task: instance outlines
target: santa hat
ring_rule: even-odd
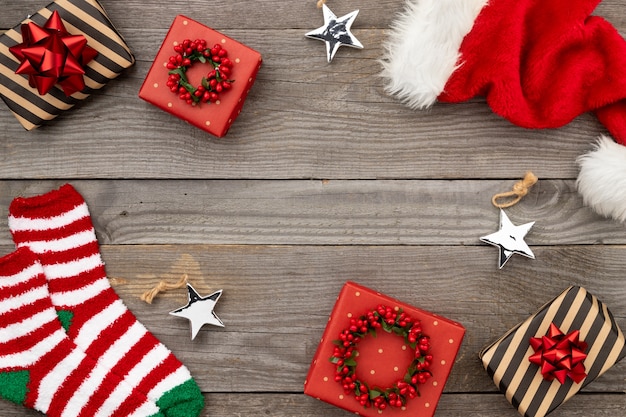
[[[626,220],[626,79],[626,42],[611,24],[599,17],[590,15],[600,0],[407,0],[407,6],[392,25],[382,64],[386,91],[396,96],[413,109],[427,108],[437,102],[461,102],[476,96],[484,96],[493,111],[517,125],[528,128],[554,128],[563,126],[584,112],[593,111],[612,136],[616,142],[605,136],[600,137],[594,150],[579,158],[580,170],[577,185],[585,203],[601,214],[622,221]]]

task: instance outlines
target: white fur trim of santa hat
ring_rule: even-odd
[[[431,106],[442,92],[449,78],[461,63],[460,47],[464,38],[471,30],[480,12],[487,4],[489,0],[408,0],[405,8],[391,26],[391,31],[388,39],[384,46],[385,51],[381,62],[383,67],[381,75],[385,80],[385,91],[396,96],[412,109],[422,109]]]
[[[577,188],[583,199],[584,204],[589,206],[599,214],[622,222],[626,221],[626,147],[615,142],[607,136],[601,136],[595,146],[594,150],[578,158],[580,169],[577,181]]]

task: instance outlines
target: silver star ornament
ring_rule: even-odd
[[[517,226],[512,223],[504,211],[500,209],[500,228],[497,232],[481,237],[480,240],[486,243],[490,244],[499,248],[499,268],[501,269],[513,254],[519,254],[535,260],[533,252],[525,242],[524,238],[535,222],[528,223]]]
[[[319,28],[305,34],[306,37],[323,41],[326,43],[327,56],[327,60],[330,64],[340,46],[347,46],[362,49],[363,45],[358,40],[350,31],[351,27],[359,12],[359,10],[354,11],[346,15],[339,18],[324,4],[323,7],[324,25]]]
[[[201,297],[191,285],[187,283],[188,295],[188,304],[168,314],[185,318],[190,321],[191,331],[191,338],[193,341],[204,324],[209,324],[221,327],[225,327],[223,323],[214,311],[215,305],[222,294],[222,290],[218,290],[206,297]]]

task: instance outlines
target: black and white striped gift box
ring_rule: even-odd
[[[512,329],[494,343],[488,346],[479,354],[485,368],[496,385],[505,395],[508,401],[525,417],[542,417],[551,412],[574,395],[582,388],[601,375],[626,355],[625,341],[624,336],[607,307],[594,296],[581,287],[573,286],[545,305],[535,314]],[[586,378],[579,383],[574,383],[569,377],[563,385],[558,380],[548,381],[544,379],[539,366],[531,363],[527,358],[535,352],[529,343],[530,337],[540,337],[546,335],[552,322],[565,333],[578,329],[582,340],[588,343],[587,356],[584,363],[587,374]]]
[[[135,58],[122,37],[110,21],[105,10],[97,0],[57,0],[50,4],[0,36],[0,96],[25,129],[31,130],[56,117],[62,112],[72,107],[81,100],[85,99],[94,91],[101,88],[110,80],[117,77],[124,69],[134,65]],[[98,51],[98,55],[87,64],[84,80],[86,85],[85,89],[68,97],[63,93],[62,89],[56,86],[45,95],[40,95],[35,88],[30,87],[27,76],[15,74],[20,62],[8,49],[22,42],[21,24],[31,21],[43,26],[54,10],[58,11],[68,32],[72,34],[85,36],[90,46]]]

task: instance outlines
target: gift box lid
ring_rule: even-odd
[[[56,0],[0,36],[0,96],[25,129],[31,130],[56,117],[62,112],[69,109],[98,89],[102,88],[108,81],[117,77],[124,69],[134,65],[135,59],[128,46],[113,25],[104,9],[97,0]],[[23,42],[21,27],[24,23],[33,22],[42,27],[51,16],[54,11],[58,12],[69,34],[85,36],[87,45],[95,49],[98,53],[91,61],[86,64],[84,77],[85,87],[82,91],[66,96],[59,86],[53,87],[46,95],[40,95],[36,88],[31,87],[27,76],[15,73],[21,63],[8,49]]]
[[[347,282],[343,287],[338,297],[314,357],[304,385],[305,394],[362,416],[433,416],[463,339],[465,330],[462,325],[451,320],[409,305],[353,282]],[[371,407],[365,408],[350,395],[345,394],[342,385],[334,380],[336,365],[330,362],[329,358],[333,355],[334,343],[341,331],[348,326],[351,317],[357,317],[372,309],[376,308],[380,303],[396,310],[400,309],[416,320],[420,320],[423,332],[430,340],[430,352],[433,357],[431,368],[432,376],[423,384],[418,385],[420,396],[407,400],[406,405],[400,408],[392,407],[382,410]],[[363,375],[362,379],[370,386],[389,386],[403,377],[414,355],[412,350],[402,337],[382,331],[377,331],[376,337],[365,336],[358,346],[358,375]]]
[[[178,15],[174,20],[139,91],[139,97],[159,108],[193,125],[218,137],[224,136],[241,111],[247,96],[255,80],[262,63],[261,55],[256,51],[186,16]],[[180,99],[178,93],[173,93],[167,85],[169,71],[167,64],[170,57],[177,54],[173,48],[186,39],[192,40],[201,39],[206,40],[208,47],[218,44],[227,50],[229,59],[234,63],[229,79],[233,80],[231,89],[220,94],[217,102],[200,103],[191,105]],[[194,62],[187,71],[189,82],[194,86],[199,86],[202,78],[211,69],[199,62]]]
[[[479,354],[484,366],[496,385],[505,395],[508,401],[523,415],[529,417],[542,417],[551,412],[574,395],[582,388],[601,375],[626,355],[625,341],[624,336],[606,305],[601,302],[582,287],[572,286],[539,309],[536,313],[510,330],[500,338],[482,350]],[[530,343],[531,338],[540,338],[549,334],[552,323],[564,333],[580,330],[579,338],[586,345],[586,349],[580,349],[587,355],[583,362],[587,376],[582,380],[576,383],[568,377],[563,384],[557,379],[549,380],[544,378],[541,367],[529,361],[529,357],[536,352]]]

